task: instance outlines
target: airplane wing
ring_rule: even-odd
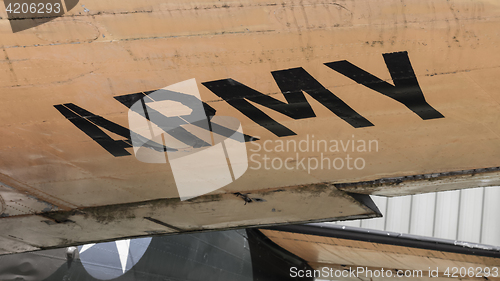
[[[314,269],[310,270],[300,269],[296,267],[290,269],[291,277],[313,277],[323,280],[386,280],[390,278],[409,278],[413,280],[450,280],[450,278],[461,278],[461,280],[480,280],[484,278],[491,280],[500,280],[500,275],[496,274],[500,260],[500,247],[450,240],[413,235],[322,223],[311,223],[313,224],[277,226],[261,230],[268,238],[281,247],[305,260]]]
[[[376,217],[381,214],[368,198],[370,194],[394,196],[499,184],[500,150],[499,103],[499,3],[492,1],[433,0],[404,2],[391,0],[375,4],[370,0],[336,3],[288,1],[279,4],[272,1],[137,1],[109,0],[34,2],[4,0],[0,15],[0,86],[2,98],[0,114],[0,255],[135,237],[210,230]]]

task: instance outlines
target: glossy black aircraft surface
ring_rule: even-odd
[[[83,251],[81,246],[74,252],[69,248],[42,251],[4,256],[0,256],[0,280],[5,281],[23,280],[66,281],[92,281],[103,280],[132,281],[145,280],[149,281],[172,280],[239,280],[243,281],[258,280],[299,280],[290,276],[290,267],[296,267],[302,269],[310,268],[305,261],[279,247],[256,229],[248,229],[167,236],[129,240],[127,265],[122,269],[120,253],[117,249],[119,244],[114,242],[102,243]],[[304,281],[309,278],[299,278]]]

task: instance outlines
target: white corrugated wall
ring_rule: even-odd
[[[377,196],[371,196],[385,217],[365,220],[345,221],[336,222],[337,224],[412,234],[425,236],[500,246],[500,187],[484,187],[469,189],[390,198]]]

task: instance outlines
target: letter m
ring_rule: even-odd
[[[286,136],[295,135],[293,131],[276,121],[249,102],[250,101],[266,107],[294,119],[301,119],[315,117],[316,115],[302,92],[305,92],[322,104],[335,114],[355,128],[373,126],[373,124],[355,111],[339,98],[323,86],[302,68],[295,68],[284,70],[272,72],[273,77],[288,103],[280,101],[253,89],[232,79],[226,79],[201,83],[207,88],[253,121],[280,137]]]

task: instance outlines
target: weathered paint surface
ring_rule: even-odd
[[[261,226],[297,222],[324,221],[375,217],[379,216],[378,210],[373,210],[354,198],[328,185],[316,185],[312,187],[290,187],[286,189],[270,191],[262,191],[245,195],[253,201],[249,203],[236,194],[207,195],[183,202],[178,199],[159,199],[151,201],[86,208],[69,211],[56,211],[33,215],[13,216],[2,218],[2,227],[0,239],[0,254],[28,251],[112,240],[118,238],[161,235],[190,232],[238,228],[242,226]]]
[[[389,178],[383,178],[371,181],[347,183],[341,183],[334,185],[339,189],[348,192],[386,196],[401,196],[424,193],[461,189],[473,187],[477,187],[500,186],[500,178],[499,167],[460,171],[456,171],[445,173],[437,173],[417,175]]]
[[[364,269],[366,273],[358,273],[353,276],[336,277],[326,275],[319,279],[332,280],[387,280],[386,276],[367,275],[365,268],[375,271],[392,271],[393,278],[397,278],[396,273],[401,270],[404,274],[409,270],[410,274],[403,278],[411,280],[452,280],[444,275],[446,269],[450,267],[450,277],[453,272],[452,267],[472,269],[490,267],[488,268],[499,267],[498,248],[496,250],[496,257],[491,257],[434,250],[422,249],[415,247],[391,245],[369,241],[360,241],[335,237],[328,237],[271,230],[262,230],[263,233],[280,246],[305,260],[314,268],[320,270],[324,267],[336,270],[357,270],[359,266]],[[484,280],[484,277],[464,277],[462,272],[461,280]],[[439,277],[430,277],[429,271],[438,269]],[[490,276],[487,280],[500,280],[500,278]]]

